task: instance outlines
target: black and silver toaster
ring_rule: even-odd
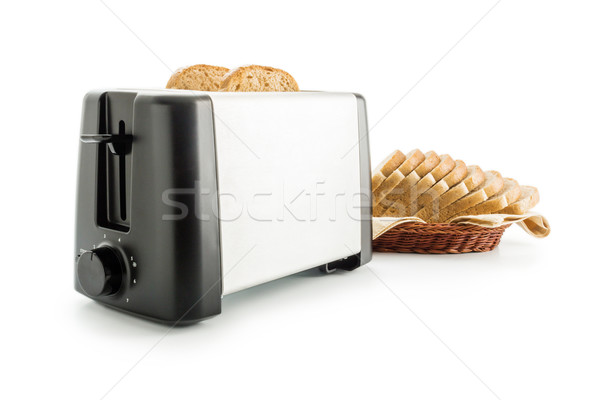
[[[75,243],[75,287],[77,291],[107,306],[158,321],[172,323],[190,323],[221,313],[221,296],[317,266],[327,272],[339,269],[351,270],[371,260],[371,209],[370,166],[365,102],[361,96],[349,93],[304,92],[288,93],[228,93],[169,90],[109,90],[89,92],[84,99],[80,140]]]

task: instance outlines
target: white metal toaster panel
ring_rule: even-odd
[[[230,293],[360,252],[361,237],[359,199],[360,194],[357,102],[354,94],[302,92],[295,93],[210,93],[214,109],[220,200],[223,276],[223,294]]]

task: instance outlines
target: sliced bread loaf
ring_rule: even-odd
[[[504,182],[500,173],[496,171],[485,171],[485,181],[465,196],[447,206],[440,209],[439,213],[432,215],[428,222],[434,222],[434,223],[446,221],[450,217],[470,208],[478,205],[484,202],[497,193],[502,190]]]
[[[433,186],[418,197],[416,203],[416,211],[437,199],[451,188],[462,181],[468,175],[468,169],[465,163],[461,160],[456,160],[454,168],[445,176],[440,180],[437,181]]]
[[[504,183],[502,189],[500,191],[481,203],[465,210],[457,213],[447,218],[444,222],[449,222],[454,218],[465,215],[482,215],[494,213],[499,211],[518,200],[521,193],[520,186],[516,180],[509,178],[504,178]]]
[[[420,164],[425,160],[425,156],[419,149],[415,149],[407,153],[404,159],[401,164],[397,167],[403,175],[407,175],[411,172]]]
[[[406,156],[399,150],[395,150],[390,154],[377,166],[373,172],[372,177],[372,191],[375,191],[391,173],[395,170],[406,160]]]
[[[407,209],[402,201],[402,195],[407,193],[408,188],[414,186],[420,179],[419,175],[414,171],[413,171],[403,179],[379,204],[376,208],[377,216],[384,216],[401,217],[406,216]]]
[[[418,149],[414,149],[407,154],[405,161],[397,168],[401,175],[407,178],[411,181],[418,181],[418,175],[414,174],[410,175],[426,158],[424,154]],[[382,216],[385,210],[393,204],[393,194],[398,190],[398,186],[405,180],[403,178],[398,184],[391,188],[390,192],[386,193],[386,194],[373,209],[373,216]]]
[[[407,207],[407,215],[412,215],[418,211],[417,199],[424,193],[432,187],[439,181],[440,181],[451,172],[452,172],[456,165],[455,161],[448,155],[445,154],[440,156],[440,163],[429,173],[422,177],[412,189],[410,194],[409,203]],[[464,170],[466,175],[466,164]]]
[[[415,149],[406,154],[406,160],[399,166],[399,170],[406,176],[422,163],[425,159],[425,155],[418,149]]]
[[[482,184],[486,178],[485,174],[480,167],[475,165],[467,167],[468,172],[464,179],[439,196],[435,200],[430,202],[414,215],[428,222],[435,216],[438,219],[440,211],[470,193],[474,189]]]
[[[389,175],[377,189],[373,190],[373,210],[374,216],[377,208],[377,206],[386,196],[397,187],[400,183],[404,181],[405,176],[397,169]]]
[[[425,154],[425,160],[414,169],[386,198],[389,202],[388,208],[383,212],[383,216],[396,217],[410,216],[408,208],[414,197],[414,189],[420,179],[428,174],[436,167],[440,164],[441,159],[435,152],[431,151]]]
[[[179,69],[172,75],[165,88],[172,89],[182,89],[204,91],[218,91],[224,76],[230,69],[222,67],[202,64],[199,64],[188,67]]]
[[[414,171],[421,177],[426,175],[431,172],[434,168],[438,166],[441,160],[437,153],[433,151],[428,151],[430,152],[425,153],[425,158],[422,163],[417,166]]]
[[[226,74],[225,79],[221,82],[220,91],[245,92],[282,92],[299,91],[298,85],[294,78],[288,73],[282,70],[270,67],[254,65],[240,67]]]
[[[526,213],[538,203],[540,198],[538,189],[536,187],[528,186],[521,186],[521,192],[519,198],[513,203],[511,204],[496,213],[503,214],[512,214],[521,215]]]

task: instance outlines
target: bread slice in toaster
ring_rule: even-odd
[[[249,65],[236,68],[228,73],[223,80],[219,89],[220,91],[241,92],[287,92],[300,91],[296,81],[290,74],[283,70],[271,67],[255,65]]]
[[[391,173],[395,170],[406,160],[406,156],[399,150],[395,150],[390,154],[377,166],[373,172],[372,177],[372,191],[375,191]]]
[[[224,67],[207,65],[203,64],[199,64],[183,68],[178,69],[170,78],[166,86],[167,89],[182,89],[204,91],[218,91],[221,84],[226,73],[230,70]]]

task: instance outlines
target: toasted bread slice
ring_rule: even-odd
[[[418,175],[414,174],[411,177],[411,174],[426,158],[424,154],[418,149],[414,149],[407,154],[405,160],[398,168],[398,170],[402,176],[409,178],[410,181],[418,181]],[[393,197],[390,199],[390,192],[388,192],[373,209],[373,216],[382,216],[386,209],[393,204]],[[395,192],[400,184],[405,181],[402,179],[397,185],[391,187],[391,191]]]
[[[290,74],[282,70],[270,67],[254,65],[240,67],[231,71],[227,74],[221,84],[219,90],[223,91],[238,92],[291,92],[299,90],[298,84]]]
[[[456,160],[454,168],[444,177],[436,182],[433,186],[418,197],[416,203],[416,209],[417,211],[437,199],[451,188],[462,181],[468,175],[468,169],[465,163],[461,160]]]
[[[387,209],[383,212],[383,216],[396,217],[410,216],[408,208],[413,199],[414,187],[416,186],[420,179],[431,172],[436,167],[440,164],[441,159],[435,152],[431,151],[425,154],[425,160],[414,169],[386,198],[389,205]]]
[[[504,183],[502,189],[497,193],[485,201],[458,213],[447,218],[444,222],[448,222],[454,218],[465,215],[482,215],[494,213],[517,201],[521,193],[520,186],[516,180],[509,178],[504,178]]]
[[[372,177],[372,190],[373,192],[382,184],[384,180],[406,160],[406,156],[399,150],[395,150],[390,154],[377,166],[373,172]]]
[[[169,89],[180,89],[204,91],[218,91],[224,76],[229,70],[228,68],[201,64],[197,64],[189,67],[178,69],[170,78],[166,86]]]
[[[539,203],[540,198],[538,189],[534,187],[530,186],[521,186],[521,192],[518,200],[496,213],[503,214],[512,214],[521,215],[526,213],[537,204]]]
[[[428,222],[443,222],[448,220],[448,218],[470,208],[478,205],[484,202],[497,193],[502,190],[504,181],[500,173],[496,171],[485,171],[485,181],[473,190],[467,195],[454,202],[446,207],[440,209],[439,213],[433,215]]]
[[[485,181],[486,177],[484,173],[479,166],[469,166],[467,168],[468,172],[465,178],[457,184],[418,211],[415,216],[416,216],[428,222],[435,216],[437,221],[439,215],[439,211],[447,207],[458,200],[467,195],[474,189],[481,185]]]

